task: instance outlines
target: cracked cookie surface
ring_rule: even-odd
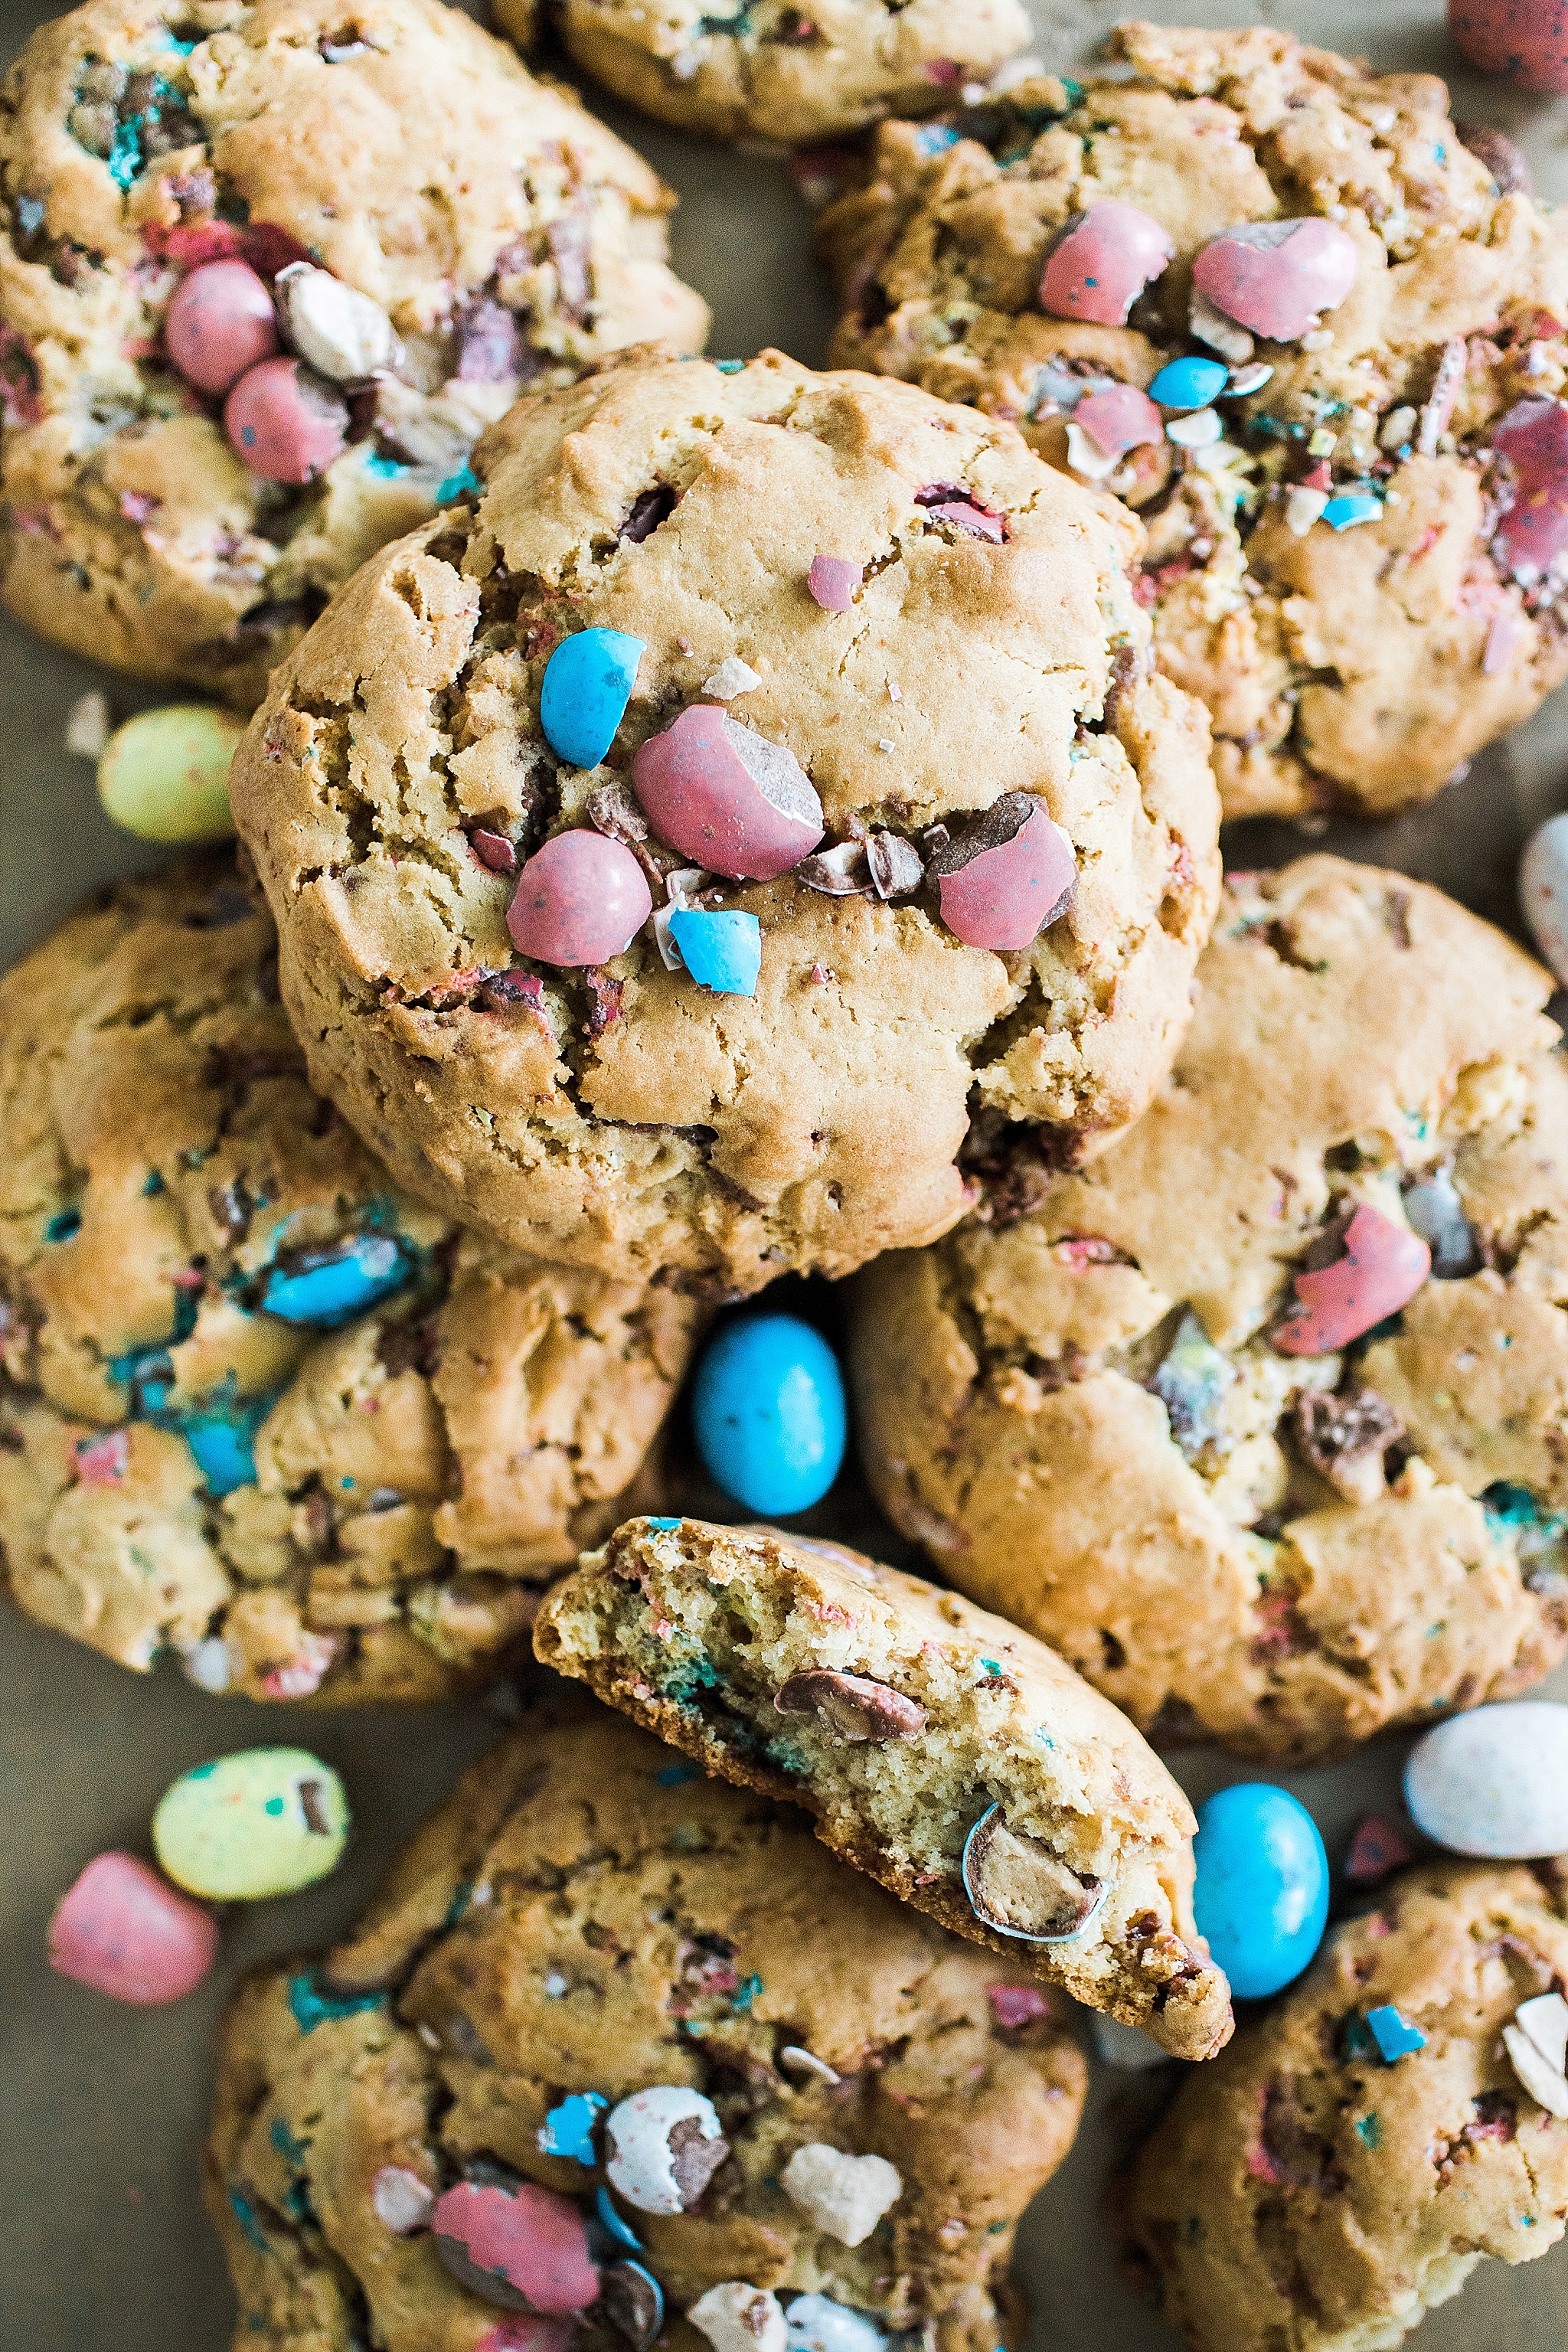
[[[930,114],[960,82],[982,81],[1030,38],[1029,19],[1017,0],[823,0],[805,10],[779,0],[742,0],[731,10],[712,10],[701,0],[664,0],[656,10],[626,0],[553,0],[550,14],[574,61],[616,95],[680,129],[721,138],[750,138],[794,144],[857,131],[887,114]],[[526,49],[539,12],[537,0],[495,0],[497,23]]]
[[[1072,2144],[1087,2071],[1058,2002],[1006,1961],[974,1950],[832,1861],[795,1811],[710,1781],[613,1714],[590,1718],[522,1729],[474,1767],[403,1856],[361,1927],[318,1967],[261,1971],[239,1993],[223,2037],[207,2191],[240,2295],[237,2347],[264,2339],[279,2352],[342,2352],[373,2339],[387,2352],[475,2352],[503,2315],[452,2278],[426,2227],[397,2235],[377,2213],[377,2177],[412,2177],[415,2211],[462,2179],[523,2179],[616,2216],[666,2297],[661,2345],[702,2352],[705,2339],[683,2315],[709,2288],[738,2280],[781,2300],[805,2290],[859,2315],[857,2341],[982,2352],[1019,2341],[1019,2298],[1005,2281],[1016,2220]],[[615,2103],[653,2085],[680,2086],[712,2102],[728,2152],[699,2200],[683,2210],[655,2214],[611,2196],[598,2136],[580,2160],[540,2151],[549,2113],[574,2095]],[[899,2191],[885,2217],[855,2246],[810,2219],[781,2183],[795,2153],[806,2146],[892,2164]],[[575,2340],[606,2352],[625,2340],[594,2314]],[[601,2231],[596,2259],[626,2258]]]
[[[18,619],[73,649],[160,682],[186,681],[247,709],[261,698],[268,671],[363,559],[430,513],[481,431],[527,382],[569,382],[610,349],[658,337],[689,349],[704,339],[707,309],[667,268],[666,217],[675,201],[649,168],[561,88],[533,79],[504,44],[436,0],[365,0],[347,28],[337,0],[270,0],[185,7],[172,0],[91,0],[36,33],[7,76],[0,109],[0,375],[5,381],[3,598]],[[190,268],[238,253],[264,276],[307,257],[388,313],[402,347],[395,367],[354,397],[351,441],[319,480],[300,490],[262,481],[230,447],[219,412],[172,371],[160,341],[169,301]]]
[[[1337,1930],[1310,1973],[1270,2015],[1243,2027],[1216,2063],[1190,2077],[1135,2164],[1122,2216],[1134,2254],[1165,2315],[1199,2352],[1352,2352],[1394,2346],[1489,2255],[1514,2264],[1541,2256],[1562,2239],[1568,2208],[1568,2126],[1538,2105],[1514,2074],[1500,2037],[1521,2004],[1568,1980],[1568,1892],[1560,1863],[1500,1869],[1436,1863],[1401,1876],[1372,1914]],[[1360,2025],[1369,2010],[1387,2005],[1426,2036],[1425,2046],[1385,2066]]]
[[[1316,215],[1335,223],[1356,248],[1355,286],[1305,343],[1258,342],[1272,379],[1245,398],[1220,398],[1226,439],[1185,452],[1157,437],[1102,470],[1150,524],[1142,579],[1163,671],[1207,703],[1226,816],[1346,807],[1377,814],[1431,795],[1483,745],[1527,717],[1568,670],[1558,572],[1525,585],[1493,543],[1506,469],[1491,457],[1493,431],[1520,401],[1557,401],[1568,378],[1568,236],[1518,181],[1523,159],[1496,134],[1456,130],[1443,83],[1429,75],[1376,74],[1268,27],[1215,33],[1131,22],[1110,37],[1118,67],[1079,86],[1044,76],[938,128],[888,125],[879,133],[868,184],[823,215],[821,236],[847,303],[831,351],[837,364],[875,367],[1017,422],[1035,447],[1066,467],[1078,401],[1108,383],[1143,388],[1179,352],[1215,353],[1187,332],[1194,256],[1231,225]],[[1137,205],[1169,234],[1176,257],[1121,326],[1047,316],[1038,305],[1042,268],[1053,238],[1073,216],[1105,200]],[[1341,530],[1321,520],[1299,534],[1288,520],[1290,487],[1317,467],[1341,494],[1370,491],[1374,518]]]
[[[1013,1957],[1087,2004],[1145,2029],[1177,2055],[1205,2058],[1231,2032],[1228,1988],[1194,1926],[1191,1911],[1193,1812],[1180,1789],[1131,1726],[1039,1641],[956,1597],[837,1546],[702,1521],[630,1519],[546,1600],[535,1627],[535,1654],[730,1780],[808,1807],[827,1846],[948,1927]]]
[[[1504,938],[1430,887],[1377,869],[1313,856],[1270,875],[1230,877],[1214,940],[1199,965],[1197,1011],[1171,1078],[1140,1126],[1079,1175],[1059,1178],[1016,1157],[990,1170],[988,1213],[930,1252],[892,1255],[858,1277],[852,1348],[863,1455],[882,1506],[964,1591],[1049,1641],[1156,1738],[1215,1738],[1244,1754],[1306,1758],[1335,1751],[1387,1726],[1521,1689],[1562,1657],[1568,1633],[1568,1081],[1543,971]],[[1433,1234],[1434,1271],[1392,1319],[1343,1347],[1303,1356],[1276,1345],[1293,1280],[1363,1202],[1408,1240],[1413,1219]]]
[[[1045,467],[1009,428],[874,378],[816,374],[772,352],[735,373],[696,362],[623,361],[569,391],[523,400],[476,451],[482,492],[368,564],[280,670],[235,761],[234,808],[280,926],[282,989],[314,1075],[408,1186],[519,1245],[638,1277],[660,1269],[741,1293],[793,1266],[843,1273],[888,1245],[942,1233],[965,1204],[957,1166],[972,1089],[1011,1118],[1049,1121],[1069,1151],[1136,1117],[1159,1082],[1189,1014],[1188,982],[1215,902],[1217,810],[1199,706],[1141,667],[1148,630],[1128,580],[1141,527]],[[712,995],[668,965],[647,928],[604,970],[584,973],[515,960],[506,919],[516,880],[480,863],[468,834],[480,829],[517,862],[568,825],[634,824],[657,900],[687,860],[650,835],[625,780],[638,748],[724,676],[750,676],[722,707],[806,771],[833,842],[853,858],[871,826],[925,832],[1012,793],[1035,794],[1071,844],[1078,880],[1065,910],[1016,954],[967,947],[938,918],[935,889],[886,901],[863,878],[834,896],[794,874],[704,891],[762,927],[756,996]],[[556,645],[584,626],[622,630],[643,644],[632,699],[602,769],[563,767],[541,737],[540,679]],[[864,574],[847,611],[825,610],[806,583],[825,551]]]
[[[426,1698],[495,1670],[525,1633],[542,1584],[605,1531],[656,1438],[697,1336],[690,1302],[531,1259],[474,1237],[401,1193],[329,1106],[312,1095],[277,996],[274,934],[225,859],[120,885],[67,923],[0,983],[0,1550],[15,1597],[28,1613],[138,1669],[172,1649],[201,1685],[272,1698]]]

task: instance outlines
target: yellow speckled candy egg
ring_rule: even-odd
[[[351,1821],[346,1795],[339,1775],[306,1749],[267,1747],[241,1750],[193,1768],[170,1785],[155,1810],[151,1829],[157,1858],[169,1877],[189,1892],[214,1900],[255,1900],[297,1891],[328,1875],[343,1853]]]

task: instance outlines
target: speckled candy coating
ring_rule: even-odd
[[[1542,1700],[1482,1707],[1435,1727],[1417,1743],[1407,1762],[1405,1779],[1405,1803],[1417,1826],[1436,1843],[1460,1854],[1500,1860],[1525,1860],[1568,1852],[1568,1707]]]
[[[541,693],[541,724],[551,747],[572,765],[586,770],[599,765],[611,747],[629,701],[646,642],[624,631],[595,627],[572,633],[558,645],[547,661]]]
[[[164,343],[173,364],[190,383],[209,395],[224,395],[248,369],[276,353],[279,341],[272,295],[268,286],[245,261],[229,257],[195,268],[181,283],[169,304],[164,328]]]
[[[108,1852],[89,1862],[57,1906],[48,1930],[49,1962],[54,1970],[121,2001],[138,2006],[161,2006],[181,2000],[201,1981],[213,1965],[218,1948],[218,1926],[208,1912],[176,1891],[144,1863],[124,1853]]]
[[[579,2207],[569,2199],[531,2182],[522,2181],[514,2189],[465,2180],[447,2191],[437,2201],[429,2221],[443,2259],[463,2284],[505,2306],[542,2315],[579,2314],[594,2302],[599,2291],[599,2274],[589,2255],[586,2229]]]
[[[236,719],[209,705],[161,706],[131,718],[110,736],[98,761],[97,789],[105,811],[115,823],[143,838],[174,845],[228,838],[234,831],[228,794],[228,772],[244,728]]]
[[[1457,45],[1470,63],[1484,72],[1504,76],[1528,89],[1552,93],[1568,92],[1568,8],[1563,0],[1449,0],[1448,23]]]
[[[1003,950],[1025,950],[1058,913],[1077,876],[1077,864],[1072,843],[1039,802],[1029,807],[1027,794],[1006,795],[973,824],[956,832],[952,843],[933,858],[942,919],[968,945]]]
[[[1069,225],[1047,258],[1040,288],[1041,307],[1049,314],[1110,326],[1122,326],[1133,301],[1171,260],[1176,249],[1167,231],[1147,213],[1126,202],[1108,200],[1096,204]]]
[[[298,1891],[329,1874],[342,1857],[348,1836],[350,1811],[339,1775],[308,1751],[279,1747],[240,1750],[188,1770],[167,1789],[153,1816],[153,1839],[160,1864],[173,1880],[192,1893],[214,1900],[255,1900]]]
[[[711,871],[734,878],[773,879],[796,865],[824,838],[822,804],[793,752],[708,703],[685,709],[671,726],[642,743],[632,763],[633,783],[639,802],[655,827],[674,847]]]
[[[335,389],[296,359],[281,357],[264,361],[242,376],[229,394],[224,411],[224,425],[230,444],[249,468],[268,482],[299,488],[313,482],[331,465],[345,445],[349,420],[347,406]]]
[[[1323,1842],[1310,1813],[1289,1791],[1268,1783],[1242,1783],[1216,1792],[1199,1810],[1194,1852],[1194,1916],[1217,1965],[1224,1969],[1238,1999],[1260,1999],[1277,1992],[1301,1974],[1316,1952],[1326,1925],[1330,1874]]]
[[[1430,1246],[1408,1227],[1363,1202],[1355,1207],[1342,1235],[1342,1254],[1330,1265],[1297,1272],[1292,1282],[1299,1302],[1274,1333],[1274,1346],[1288,1355],[1318,1355],[1346,1347],[1408,1304],[1427,1279],[1432,1263]]]
[[[827,1493],[841,1465],[846,1444],[847,1417],[843,1377],[836,1355],[815,1328],[792,1316],[770,1314],[742,1318],[718,1335],[700,1360],[692,1395],[693,1431],[704,1462],[715,1480],[747,1508],[771,1515],[787,1515],[805,1509]]]
[[[587,828],[573,828],[552,837],[521,868],[507,918],[509,933],[519,951],[554,968],[599,966],[625,951],[653,909],[647,879],[635,856],[625,845]]]
[[[1560,982],[1568,986],[1568,811],[1549,819],[1531,835],[1521,864],[1519,881],[1521,904],[1538,947]]]
[[[1316,326],[1321,314],[1336,309],[1354,285],[1358,263],[1356,246],[1337,225],[1314,216],[1294,221],[1267,221],[1231,227],[1199,252],[1194,264],[1194,285],[1222,313],[1255,333],[1279,341],[1292,342]]]

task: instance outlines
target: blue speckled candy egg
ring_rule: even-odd
[[[1322,1937],[1328,1915],[1329,1869],[1322,1840],[1310,1815],[1294,1797],[1270,1783],[1246,1783],[1217,1791],[1199,1809],[1194,1853],[1196,1871],[1194,1904],[1198,1927],[1239,1999],[1262,1999],[1293,1981],[1310,1962]]]
[[[1158,372],[1149,388],[1151,398],[1163,406],[1181,410],[1201,410],[1220,394],[1226,385],[1229,372],[1222,362],[1194,355],[1169,362]]]
[[[693,1392],[693,1429],[704,1464],[718,1484],[749,1509],[770,1516],[787,1516],[806,1509],[827,1493],[841,1465],[846,1444],[847,1419],[843,1379],[834,1353],[815,1328],[793,1316],[771,1313],[739,1319],[719,1334],[701,1359]]]
[[[613,743],[628,702],[646,642],[626,632],[594,627],[570,635],[551,653],[542,687],[541,724],[551,747],[569,764],[586,771],[601,763]]]

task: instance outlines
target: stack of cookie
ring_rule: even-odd
[[[1017,2351],[1026,2315],[1005,2273],[1019,2216],[1069,2149],[1086,2092],[1068,1996],[1160,2056],[1201,2062],[1129,2186],[1129,2241],[1197,2346],[1392,2344],[1481,2256],[1540,2253],[1568,2215],[1568,2087],[1545,2011],[1568,1981],[1563,1871],[1419,1866],[1233,2046],[1230,1990],[1194,1915],[1194,1814],[1155,1749],[1187,1740],[1297,1764],[1526,1688],[1568,1653],[1568,1087],[1544,969],[1426,884],[1330,856],[1221,880],[1221,815],[1384,810],[1423,798],[1568,672],[1556,567],[1568,551],[1568,243],[1497,138],[1453,130],[1440,83],[1367,72],[1281,35],[1120,27],[1104,77],[1079,85],[1036,69],[1016,6],[645,11],[561,0],[572,56],[653,113],[716,136],[796,142],[881,122],[821,224],[845,301],[832,369],[695,358],[707,314],[666,265],[667,191],[564,90],[436,1],[88,4],[28,44],[4,110],[5,601],[46,635],[251,713],[229,782],[239,845],[107,890],[0,982],[0,1554],[22,1609],[136,1670],[172,1657],[202,1689],[277,1702],[429,1701],[530,1666],[526,1719],[435,1815],[346,1940],[246,1984],[225,2028],[208,2189],[242,2301],[237,2342],[289,2352]],[[844,1277],[865,1472],[918,1574],[824,1538],[684,1517],[667,1418],[711,1318],[787,1275]]]

